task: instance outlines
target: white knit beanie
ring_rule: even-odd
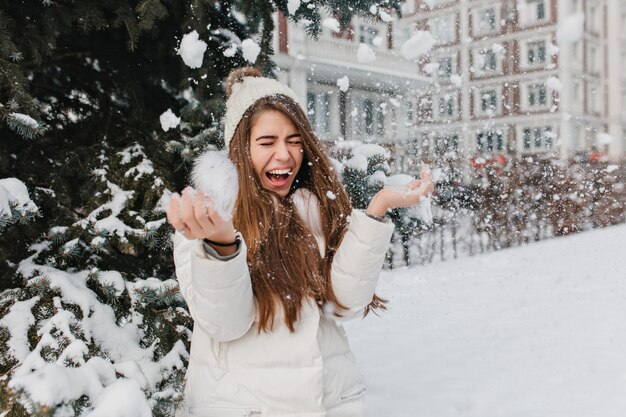
[[[226,82],[233,82],[230,88],[232,91],[226,103],[226,111],[224,119],[225,130],[224,131],[224,140],[226,149],[228,149],[236,129],[242,118],[248,109],[254,105],[256,101],[262,98],[271,96],[282,95],[286,96],[292,99],[302,107],[294,91],[290,88],[273,79],[255,76],[244,76],[239,80],[230,80]]]

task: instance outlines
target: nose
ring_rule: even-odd
[[[288,150],[287,143],[281,141],[276,144],[274,155],[274,159],[281,161],[285,161],[289,159],[290,155]]]

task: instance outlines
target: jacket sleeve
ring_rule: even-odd
[[[238,255],[231,259],[225,261],[211,258],[206,253],[201,240],[189,240],[176,231],[174,238],[174,259],[177,276],[182,294],[188,305],[190,313],[196,325],[201,327],[208,335],[218,342],[224,342],[238,339],[246,333],[254,321],[255,315],[255,309],[250,276],[246,258],[247,251],[245,244],[242,240]]]
[[[361,211],[353,210],[347,231],[335,254],[331,269],[331,279],[333,290],[339,302],[350,310],[343,314],[347,319],[361,311],[371,302],[394,228],[393,223],[384,223],[371,218]]]

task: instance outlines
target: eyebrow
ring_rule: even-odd
[[[276,139],[279,137],[276,135],[262,135],[264,136],[260,136],[255,139],[257,141],[264,139]],[[301,134],[299,133],[294,133],[290,135],[288,135],[286,139],[288,139],[296,137],[301,137]]]

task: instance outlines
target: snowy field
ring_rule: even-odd
[[[441,417],[456,416],[481,417],[626,417],[626,226],[616,226],[484,255],[383,273],[379,287],[380,294],[391,299],[389,313],[346,324],[352,347],[367,378],[369,417]]]

